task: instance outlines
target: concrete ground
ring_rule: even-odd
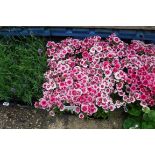
[[[33,107],[27,106],[24,107],[15,105],[6,107],[1,105],[0,108],[0,128],[5,129],[118,129],[122,128],[122,124],[124,116],[122,112],[118,111],[113,112],[108,119],[109,120],[93,119],[88,119],[80,120],[77,116],[70,114],[65,114],[57,115],[54,117],[50,116],[47,111],[38,109],[34,109]]]

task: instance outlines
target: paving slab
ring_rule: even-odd
[[[56,115],[55,117],[50,116],[48,112],[46,110],[36,109],[30,106],[16,106],[18,105],[10,106],[2,106],[1,104],[0,109],[0,128],[3,129],[118,129],[122,128],[122,125],[124,117],[124,113],[120,111],[116,111],[111,113],[110,117],[106,120],[100,119],[92,119],[94,118],[80,120],[77,115],[65,113],[67,114]]]

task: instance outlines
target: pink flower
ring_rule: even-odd
[[[82,87],[84,88],[81,88],[83,94],[86,94],[88,91],[87,87]]]
[[[60,107],[60,111],[64,111],[65,108],[64,105],[61,105]]]
[[[72,68],[75,66],[75,62],[71,62],[70,65],[71,69]]]
[[[67,50],[63,50],[62,53],[64,55],[68,54],[67,53]]]
[[[34,105],[35,108],[39,108],[39,103],[37,102],[35,102]]]
[[[88,58],[89,63],[90,62],[94,61],[93,60],[93,59],[90,55]]]
[[[120,78],[121,80],[121,76],[119,71],[114,74],[115,78],[119,80]]]
[[[130,88],[130,89],[132,92],[136,91],[137,87],[134,85],[133,84]]]
[[[71,71],[74,73],[77,73],[79,71],[77,67],[73,67],[75,68]]]
[[[114,37],[113,39],[115,43],[119,43],[120,41],[121,40],[117,37]]]
[[[65,79],[65,82],[67,86],[72,86],[73,84],[73,79],[71,78],[67,78],[69,79]]]
[[[144,94],[143,93],[140,97],[141,100],[145,101],[147,98],[148,97]]]
[[[61,71],[65,71],[66,70],[66,66],[65,65],[61,65]]]
[[[66,87],[66,83],[65,82],[61,82],[60,81],[59,86],[60,89]]]
[[[84,114],[82,113],[80,113],[79,116],[80,119],[83,119],[84,118]]]
[[[129,98],[130,102],[134,103],[135,102],[135,98],[132,96],[130,97]]]
[[[56,102],[56,98],[53,96],[50,97],[50,102],[52,103]]]
[[[122,89],[123,87],[123,82],[119,82],[121,83],[116,84],[116,88],[118,89]]]
[[[95,48],[93,46],[90,50],[90,54],[93,55],[95,54]]]
[[[100,85],[100,89],[103,90],[105,89],[106,84],[102,83]]]
[[[89,53],[86,51],[85,50],[82,54],[82,56],[84,59],[88,59],[89,57]]]
[[[46,46],[49,47],[54,46],[56,44],[54,42],[48,41]]]
[[[48,104],[46,100],[45,99],[41,99],[41,102],[40,100],[39,104],[42,108],[46,108]]]
[[[99,46],[96,48],[97,52],[101,52],[102,50],[102,46]]]
[[[72,95],[75,96],[77,95],[77,91],[76,90],[72,90]]]
[[[139,101],[141,106],[155,106],[155,66],[155,46],[146,44],[140,41],[133,41],[129,43],[122,42],[114,33],[105,40],[101,40],[101,37],[97,36],[90,37],[83,40],[68,38],[58,43],[50,41],[47,44],[47,51],[46,53],[48,57],[47,62],[49,69],[44,75],[46,81],[43,83],[43,96],[38,103],[35,103],[35,107],[46,109],[52,111],[55,106],[59,108],[62,112],[66,103],[72,106],[77,106],[74,112],[78,113],[80,118],[84,118],[84,115],[91,115],[97,112],[98,107],[102,107],[105,112],[115,110],[115,108],[119,108],[127,103],[131,104],[135,104],[136,101]],[[113,94],[120,96],[120,100],[117,100],[114,105],[115,98],[113,98]]]
[[[111,104],[110,106],[109,104],[109,109],[110,111],[114,111],[115,107],[115,106]]]
[[[85,113],[87,113],[88,110],[88,106],[86,105],[82,105],[81,107],[81,111]]]
[[[119,49],[123,49],[124,47],[123,43],[119,43],[118,46]]]
[[[75,111],[77,114],[80,113],[80,107],[76,107]]]
[[[93,97],[92,96],[88,96],[87,99],[88,103],[91,103],[93,101]]]
[[[112,52],[107,54],[107,58],[113,58],[115,55],[116,54]]]
[[[109,77],[112,73],[113,72],[109,69],[105,69],[105,71],[104,72],[106,77]]]
[[[138,100],[140,99],[140,94],[138,93],[134,93],[135,98]]]
[[[96,105],[100,107],[102,106],[102,102],[96,102]]]
[[[76,76],[77,80],[81,80],[82,78],[82,73],[78,73]]]
[[[77,96],[81,96],[82,95],[82,91],[79,87],[77,90],[76,88]]]

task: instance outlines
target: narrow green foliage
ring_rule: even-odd
[[[33,101],[37,100],[41,97],[42,91],[42,84],[44,79],[43,75],[46,70],[46,66],[45,45],[45,41],[42,39],[31,36],[31,37],[14,38],[4,37],[6,38],[2,37],[0,39],[0,101],[18,101],[21,103],[32,104]],[[38,49],[41,49],[42,53],[38,54]]]

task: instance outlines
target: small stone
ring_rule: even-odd
[[[8,102],[3,102],[3,106],[9,106],[11,104]]]

